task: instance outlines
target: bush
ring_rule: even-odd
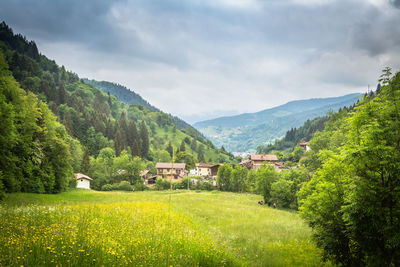
[[[149,189],[149,187],[147,186],[142,182],[139,181],[137,182],[133,185],[133,190],[136,191],[144,191]]]
[[[157,190],[166,190],[170,189],[170,181],[166,180],[167,179],[158,178],[156,179],[155,188]]]
[[[201,187],[202,191],[203,190],[211,191],[215,189],[212,183],[213,182],[209,182],[207,181],[203,183]]]
[[[118,190],[128,191],[132,191],[133,189],[132,185],[127,181],[121,181],[118,185]]]
[[[188,178],[185,178],[183,179],[179,182],[173,183],[173,189],[187,189],[188,187]],[[193,189],[193,184],[192,179],[189,179],[189,188],[192,189]]]
[[[103,191],[110,191],[114,190],[113,185],[109,184],[106,184],[102,186],[101,189]]]
[[[132,191],[133,189],[132,185],[127,181],[122,181],[122,182],[114,184],[106,184],[101,187],[101,190],[104,191],[122,190],[123,191]]]
[[[75,177],[71,178],[69,180],[69,188],[76,188],[77,184],[77,179],[76,181]]]

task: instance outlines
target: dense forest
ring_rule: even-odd
[[[95,87],[103,92],[111,95],[116,96],[119,101],[129,105],[140,105],[145,107],[154,112],[162,112],[157,108],[150,104],[139,95],[122,85],[109,82],[105,81],[101,81],[91,80],[84,78],[82,81]],[[194,138],[201,142],[213,147],[212,142],[208,140],[197,130],[189,124],[184,121],[178,117],[168,114],[171,120],[176,124],[177,128]]]
[[[188,159],[192,162],[226,162],[235,161],[234,157],[223,149],[215,148],[212,143],[192,128],[179,127],[175,119],[169,115],[157,110],[151,110],[141,105],[129,105],[121,102],[114,96],[85,83],[74,73],[66,70],[64,66],[58,66],[54,61],[39,53],[37,46],[33,41],[29,41],[22,35],[14,33],[3,21],[0,25],[0,48],[2,60],[2,110],[1,130],[8,134],[1,135],[1,146],[4,151],[1,155],[1,186],[7,192],[58,192],[64,190],[74,172],[83,172],[95,177],[94,188],[100,189],[102,185],[116,181],[127,180],[133,181],[138,179],[138,172],[130,172],[128,176],[135,176],[135,178],[120,177],[116,178],[116,172],[123,166],[118,166],[122,161],[132,162],[136,158],[141,159],[143,168],[154,169],[154,163],[158,161],[170,161],[172,152],[181,153],[180,160]],[[54,161],[58,158],[51,155],[52,149],[59,150],[64,166],[57,169]],[[51,164],[48,166],[36,167],[27,163],[42,159],[41,164]],[[24,185],[23,179],[37,179],[36,185]],[[57,142],[49,141],[49,147],[44,146],[46,137],[57,138]],[[33,124],[31,129],[24,121],[30,116]],[[46,178],[54,182],[45,182]],[[62,148],[56,147],[58,142]],[[8,114],[5,109],[11,109]],[[16,129],[14,134],[10,129]],[[66,155],[62,154],[64,148]]]
[[[399,236],[400,222],[400,107],[400,72],[392,76],[390,68],[386,68],[381,77],[382,88],[378,86],[376,94],[370,94],[356,107],[351,111],[334,114],[326,124],[324,131],[315,133],[310,145],[312,149],[303,163],[313,175],[311,180],[304,184],[299,193],[301,215],[310,225],[314,231],[314,236],[319,246],[324,249],[326,259],[345,266],[400,266],[400,240]]]
[[[273,144],[270,144],[265,146],[261,145],[257,147],[257,153],[261,154],[266,153],[267,154],[274,151],[280,151],[282,152],[286,150],[293,150],[300,142],[305,141],[309,141],[314,133],[318,131],[322,131],[324,129],[325,123],[329,118],[329,115],[327,115],[322,117],[318,117],[311,120],[307,120],[301,127],[297,128],[293,128],[286,132],[285,136],[280,139],[276,139]],[[342,110],[340,108],[339,112]]]

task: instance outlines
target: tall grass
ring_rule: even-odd
[[[113,265],[176,266],[318,266],[325,264],[320,261],[320,252],[311,240],[310,230],[294,212],[283,211],[257,205],[259,197],[254,195],[216,192],[198,192],[176,191],[172,193],[164,192],[138,192],[134,193],[112,192],[96,192],[79,190],[56,195],[10,194],[0,208],[0,266],[26,266],[61,265],[66,266],[100,265],[109,266]]]

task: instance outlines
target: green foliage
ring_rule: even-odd
[[[155,184],[155,189],[158,190],[169,190],[171,187],[171,182],[169,180],[160,178],[157,178]]]
[[[272,183],[276,181],[278,179],[278,175],[277,173],[271,165],[266,165],[259,168],[258,168],[255,174],[256,178],[256,192],[262,195],[264,200],[264,203],[267,203],[271,201],[271,187]]]
[[[101,188],[102,191],[112,191],[116,190],[127,191],[131,191],[135,188],[127,181],[121,181],[120,183],[110,184],[104,184]],[[143,191],[142,189],[141,191]]]
[[[190,170],[195,168],[195,161],[194,157],[190,153],[183,151],[182,151],[178,153],[177,154],[175,158],[175,162],[178,163],[184,163],[187,165],[185,166],[186,170]]]
[[[313,170],[318,168],[311,181],[306,184],[300,192],[301,202],[301,213],[314,229],[315,237],[319,246],[323,247],[326,257],[346,266],[396,266],[400,264],[400,235],[399,231],[400,215],[400,194],[398,189],[400,185],[400,127],[400,72],[391,78],[389,69],[385,69],[383,75],[387,80],[380,93],[373,97],[366,97],[362,103],[349,115],[332,123],[332,128],[319,135],[311,142],[316,148],[324,146],[315,158],[320,164],[309,164]],[[329,135],[331,140],[324,139]]]
[[[246,183],[247,175],[248,171],[247,168],[238,166],[231,171],[231,177],[230,181],[231,183],[231,188],[232,192],[246,192]]]
[[[212,183],[208,181],[206,181],[201,184],[201,189],[204,190],[211,191],[215,189]]]
[[[90,162],[90,158],[89,151],[87,147],[85,147],[84,150],[83,157],[82,157],[81,170],[82,173],[88,173],[91,167]]]
[[[149,190],[149,187],[144,184],[143,180],[139,180],[141,181],[137,181],[133,186],[133,191],[144,191]]]
[[[183,178],[181,181],[173,183],[173,189],[188,189],[188,183],[189,185],[189,189],[194,189],[194,187],[192,179],[189,177],[185,177],[187,178]]]
[[[217,183],[219,190],[224,191],[231,191],[232,186],[231,183],[231,175],[232,169],[231,165],[227,164],[226,164],[219,167],[217,175]]]
[[[2,183],[3,177],[1,170],[0,172],[0,202],[3,198],[4,200],[5,194],[5,190],[3,182]]]
[[[71,140],[67,134],[64,127],[58,123],[46,104],[41,101],[32,93],[25,93],[11,75],[2,53],[0,53],[0,170],[3,174],[2,184],[7,192],[14,192],[18,191],[42,193],[55,193],[63,191],[68,187],[68,180],[72,175],[72,161],[70,147]]]
[[[167,146],[167,140],[171,140],[174,146],[178,147],[182,140],[196,141],[206,146],[203,154],[216,160],[220,152],[196,130],[188,124],[177,118],[164,113],[149,104],[139,96],[121,85],[105,82],[82,80],[75,74],[65,70],[65,66],[60,67],[53,61],[38,53],[35,43],[29,42],[21,36],[15,33],[4,22],[0,26],[0,46],[4,51],[6,60],[10,66],[11,73],[26,92],[31,91],[48,104],[71,136],[79,140],[80,144],[88,148],[90,156],[97,157],[101,149],[108,147],[113,148],[117,156],[124,150],[130,150],[131,156],[139,156],[152,162],[151,151],[162,150]],[[76,161],[79,150],[70,150],[74,161],[73,166],[75,171],[79,168],[80,160]],[[189,153],[196,154],[195,148]]]

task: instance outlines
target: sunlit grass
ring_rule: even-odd
[[[0,265],[28,266],[39,265],[59,265],[68,266],[95,265],[196,266],[220,266],[225,265],[254,266],[321,266],[320,253],[311,240],[311,231],[295,213],[259,206],[256,202],[261,199],[256,195],[213,192],[141,192],[130,193],[118,192],[100,192],[78,190],[56,195],[16,194],[8,195],[0,210]]]

